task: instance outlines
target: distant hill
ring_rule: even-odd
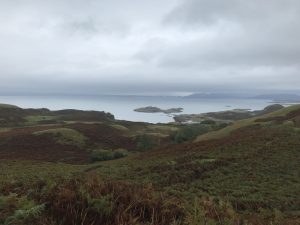
[[[256,99],[269,100],[275,102],[283,102],[281,103],[288,102],[300,102],[300,95],[294,94],[265,94],[253,96],[245,95],[230,93],[193,93],[193,94],[186,96],[182,97],[184,98],[191,99]]]
[[[239,98],[243,98],[243,96],[238,95],[230,93],[193,93],[193,94],[186,96],[182,97],[184,98],[191,99],[222,99]]]
[[[259,95],[252,97],[255,99],[266,99],[271,100],[275,102],[300,102],[300,96],[296,94],[268,94],[264,95]]]
[[[101,111],[86,111],[69,109],[65,110],[51,111],[48,109],[43,108],[41,109],[23,109],[16,106],[5,104],[0,104],[0,126],[12,126],[29,125],[30,122],[36,122],[38,117],[40,123],[42,124],[51,122],[66,121],[113,121],[114,117],[112,114]]]

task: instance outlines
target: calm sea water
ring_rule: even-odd
[[[155,106],[164,109],[175,107],[180,107],[184,108],[183,114],[186,114],[212,112],[232,109],[239,108],[257,110],[262,109],[268,105],[270,105],[270,101],[266,100],[248,99],[189,99],[178,97],[156,97],[134,96],[54,96],[0,96],[0,103],[4,103],[16,105],[23,108],[48,108],[52,110],[67,109],[95,110],[100,111],[105,111],[114,114],[116,119],[134,121],[138,121],[154,123],[165,123],[172,122],[174,118],[162,113],[144,113],[134,112],[133,110],[140,107],[151,106]]]

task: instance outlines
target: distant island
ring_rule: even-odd
[[[137,112],[148,113],[163,113],[168,114],[175,113],[179,113],[183,112],[183,108],[177,108],[163,109],[156,107],[150,106],[146,106],[148,107],[143,107],[135,109],[133,110]]]
[[[213,121],[219,123],[230,123],[234,121],[246,119],[257,116],[261,116],[281,109],[285,107],[279,104],[274,104],[266,107],[262,110],[258,110],[252,111],[249,109],[236,109],[217,112],[212,112],[196,114],[185,114],[175,115],[174,118],[175,122],[180,123],[200,123],[204,121]]]

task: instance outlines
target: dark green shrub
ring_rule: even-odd
[[[114,159],[120,158],[124,157],[128,155],[128,152],[126,150],[120,149],[119,150],[115,150],[113,153]]]
[[[201,122],[201,124],[208,125],[214,125],[217,123],[215,121],[211,120],[205,120]]]
[[[156,137],[152,137],[148,135],[141,135],[136,137],[137,149],[141,151],[152,149],[158,146],[159,145],[157,139],[154,138]]]
[[[93,150],[90,156],[92,161],[94,162],[97,161],[104,161],[116,159],[124,157],[126,157],[128,154],[127,150],[123,149],[118,149],[113,151],[111,150]]]
[[[200,135],[208,132],[211,131],[211,127],[207,125],[199,124],[195,124],[191,125],[188,125],[180,129],[174,134],[172,138],[174,142],[179,143],[181,143],[194,140],[196,137]]]
[[[218,125],[218,129],[221,129],[227,127],[227,126],[233,124],[231,123],[222,123]]]

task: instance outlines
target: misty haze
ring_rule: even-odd
[[[294,0],[163,0],[6,0],[0,0],[0,221],[0,225],[198,225],[295,225],[300,224],[300,60],[300,1]]]

